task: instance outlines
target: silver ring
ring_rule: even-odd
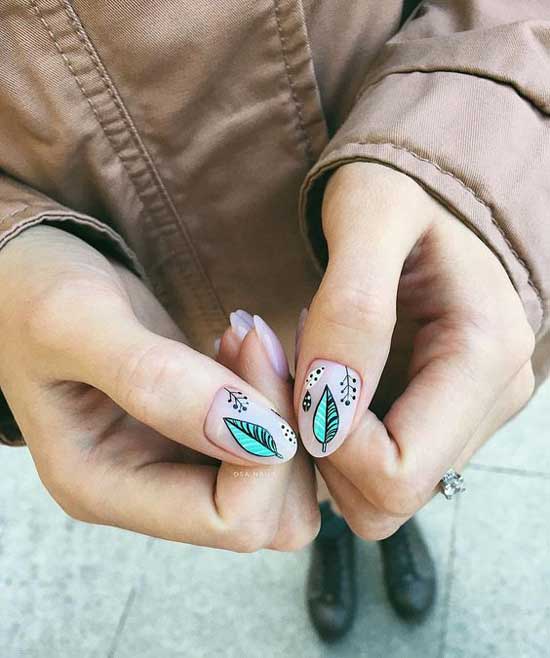
[[[466,489],[463,476],[461,475],[451,468],[452,469],[447,470],[440,481],[440,490],[447,500],[451,499],[457,494],[466,491]]]

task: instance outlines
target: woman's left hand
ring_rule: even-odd
[[[322,221],[330,258],[322,283],[313,300],[301,335],[294,400],[303,443],[317,459],[317,464],[344,516],[357,534],[367,539],[381,539],[391,534],[432,497],[444,472],[453,467],[460,472],[473,453],[532,397],[534,379],[530,361],[535,340],[519,298],[502,264],[482,240],[410,177],[380,164],[360,162],[341,166],[330,178],[323,200]]]

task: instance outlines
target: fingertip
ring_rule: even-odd
[[[272,464],[283,463],[293,458],[296,453],[298,441],[295,432],[283,417],[274,409],[257,401],[242,391],[232,386],[224,386],[218,390],[207,414],[204,427],[204,433],[207,439],[219,448],[240,458],[255,463]]]

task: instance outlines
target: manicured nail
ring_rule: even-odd
[[[289,376],[288,362],[283,347],[275,333],[260,316],[254,315],[253,319],[255,330],[266,353],[275,371],[285,382]]]
[[[236,316],[237,315],[247,323],[250,327],[251,329],[253,326],[253,316],[249,313],[246,311],[242,309],[237,309],[235,312]]]
[[[207,415],[204,428],[205,435],[214,444],[238,457],[261,463],[278,463],[292,459],[297,448],[297,436],[288,423],[276,412],[251,399],[237,388],[227,386],[218,390]]]
[[[312,363],[305,379],[301,394],[298,423],[301,438],[307,450],[315,457],[325,457],[332,453],[342,444],[348,433],[352,423],[360,394],[361,382],[359,374],[351,368],[332,361],[318,359]]]
[[[250,330],[254,327],[252,319],[249,322],[245,314],[246,312],[238,310],[231,313],[229,317],[232,329],[239,339],[242,341]]]
[[[297,362],[301,345],[301,341],[304,328],[308,313],[308,308],[304,307],[301,311],[299,316],[298,321],[295,337],[295,363]]]
[[[214,353],[216,357],[218,356],[220,349],[221,341],[221,337],[220,339],[219,337],[214,340]]]

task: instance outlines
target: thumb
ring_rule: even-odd
[[[130,415],[167,437],[211,457],[235,464],[259,463],[276,464],[292,459],[296,450],[296,443],[288,440],[290,433],[295,436],[287,422],[278,415],[269,400],[231,371],[182,343],[157,334],[143,326],[123,299],[98,300],[90,312],[89,305],[73,307],[71,322],[65,322],[58,338],[62,336],[62,344],[57,351],[63,379],[84,382],[102,391]]]
[[[308,451],[315,457],[327,456],[338,448],[349,433],[359,410],[367,408],[374,394],[388,355],[396,319],[397,293],[404,262],[429,221],[420,208],[426,193],[411,179],[385,166],[360,163],[342,166],[330,179],[323,198],[322,221],[329,254],[328,264],[320,286],[311,304],[302,334],[296,373],[295,402],[301,438]]]

